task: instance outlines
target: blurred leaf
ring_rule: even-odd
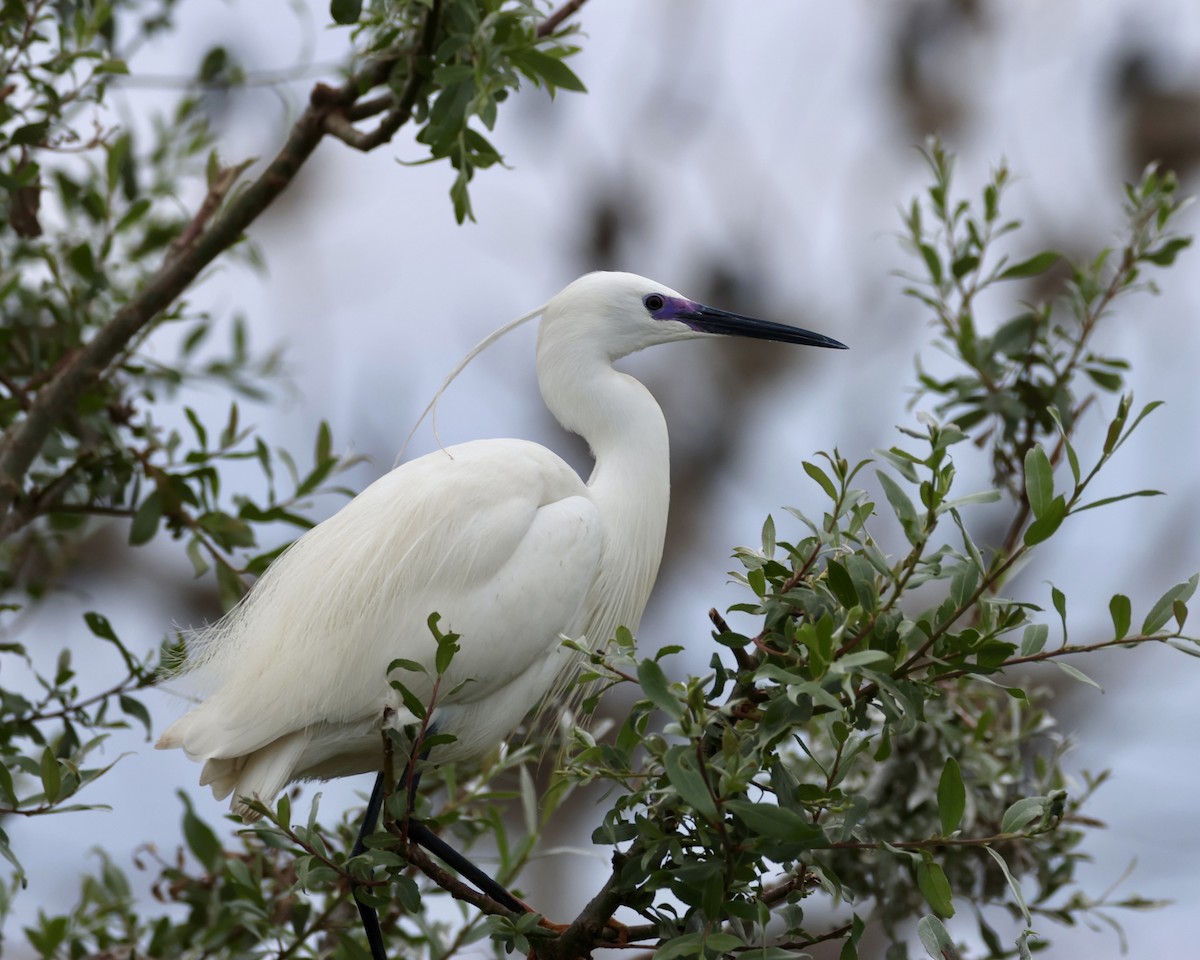
[[[59,767],[59,763],[52,748],[48,746],[43,749],[41,756],[40,771],[41,783],[47,804],[53,804],[60,799],[62,788],[61,772]]]
[[[135,512],[130,525],[129,536],[129,543],[135,546],[143,544],[152,539],[157,532],[163,513],[163,505],[162,498],[158,490],[153,490],[142,502]]]
[[[177,792],[184,804],[183,829],[184,837],[189,849],[201,864],[209,870],[216,873],[223,858],[223,851],[219,840],[213,830],[196,815],[186,794],[182,791]]]
[[[513,56],[514,63],[528,76],[535,81],[543,81],[552,87],[559,88],[574,92],[586,93],[586,87],[576,74],[561,60],[535,48],[526,48]]]
[[[1046,251],[1029,258],[1005,269],[996,279],[1001,280],[1017,279],[1031,277],[1043,273],[1056,263],[1061,258],[1058,253],[1051,251]]]
[[[949,836],[958,828],[965,810],[966,793],[958,763],[954,757],[948,757],[944,765],[937,790],[938,809],[943,836]]]
[[[361,16],[362,0],[330,0],[330,16],[335,23],[345,25],[357,23]]]

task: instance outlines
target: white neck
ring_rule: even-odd
[[[560,424],[587,440],[596,462],[587,486],[600,515],[604,536],[601,573],[589,599],[589,644],[606,642],[619,625],[635,631],[657,574],[664,542],[669,501],[669,450],[666,424],[658,404],[639,381],[613,369],[608,357],[586,350],[583,344],[556,344],[539,350],[539,382],[545,402]]]

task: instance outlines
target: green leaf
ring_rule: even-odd
[[[140,701],[122,693],[119,697],[119,703],[123,712],[139,721],[144,726],[148,739],[151,733],[152,722],[147,708]]]
[[[7,833],[0,828],[0,855],[10,863],[14,868],[18,879],[22,888],[27,887],[27,878],[23,866],[12,851]]]
[[[949,836],[958,828],[965,810],[966,793],[958,763],[954,757],[948,757],[939,780],[937,796],[939,814],[943,836]]]
[[[148,542],[156,534],[162,515],[163,509],[162,498],[158,490],[153,490],[143,501],[139,506],[133,516],[129,532],[129,544],[135,546]]]
[[[1022,357],[1029,352],[1035,341],[1038,322],[1036,315],[1031,313],[1023,313],[1002,324],[991,337],[992,349],[996,352],[1015,358]]]
[[[929,905],[939,914],[948,917],[953,916],[952,891],[947,878],[941,866],[932,860],[922,859],[917,863],[917,876],[918,886]]]
[[[844,566],[837,561],[832,559],[827,562],[827,582],[831,591],[844,608],[849,609],[859,604],[859,598],[852,579]]]
[[[423,720],[428,712],[425,703],[402,682],[396,679],[389,679],[389,685],[400,694],[403,704],[415,720]]]
[[[1131,624],[1131,601],[1126,595],[1118,594],[1112,597],[1109,604],[1109,608],[1114,628],[1114,639],[1120,640],[1127,635]]]
[[[1200,573],[1192,576],[1189,580],[1174,586],[1160,597],[1158,601],[1153,605],[1142,626],[1141,634],[1146,635],[1151,635],[1156,633],[1164,627],[1173,615],[1173,608],[1175,601],[1181,601],[1185,603],[1193,595],[1200,580]]]
[[[979,256],[972,254],[968,254],[960,257],[955,260],[952,265],[952,274],[955,279],[960,279],[978,266],[980,262]]]
[[[907,538],[914,546],[918,544],[923,540],[916,509],[909,497],[897,483],[883,471],[875,471],[883,488],[886,497],[901,524]]]
[[[1072,512],[1077,513],[1134,498],[1160,496],[1164,495],[1162,491],[1146,489],[1104,498],[1075,507]]]
[[[718,817],[716,806],[698,766],[699,761],[691,744],[674,746],[668,750],[664,758],[664,766],[668,780],[683,800],[702,816],[714,822]]]
[[[777,545],[775,524],[772,516],[768,515],[763,525],[762,532],[762,543],[763,555],[768,558],[773,557],[776,551],[776,545]]]
[[[825,840],[824,834],[820,827],[796,812],[771,804],[739,800],[728,800],[723,805],[754,833],[773,840],[814,845]]]
[[[329,422],[322,420],[319,427],[316,442],[314,460],[316,466],[322,466],[332,459],[332,437]]]
[[[960,960],[960,955],[941,920],[935,916],[927,915],[921,918],[917,925],[918,936],[929,957],[933,960]]]
[[[17,804],[17,797],[13,778],[8,765],[5,763],[0,762],[0,804],[9,807],[15,807]]]
[[[73,248],[68,255],[68,261],[72,267],[84,280],[92,281],[96,276],[96,267],[93,252],[88,243],[82,242]]]
[[[1030,524],[1023,537],[1023,541],[1026,546],[1033,546],[1050,538],[1061,525],[1067,514],[1065,499],[1060,495],[1053,499],[1043,515]]]
[[[1192,237],[1173,237],[1153,250],[1143,255],[1142,259],[1160,266],[1169,266],[1173,264],[1179,252],[1191,245]]]
[[[1022,892],[1003,857],[988,845],[984,848],[1000,867],[1007,881],[1016,903],[1022,912],[1026,926],[1032,926],[1032,920]]]
[[[195,814],[187,796],[180,790],[179,795],[185,806],[183,821],[183,834],[188,847],[199,862],[213,873],[218,869],[223,859],[223,853],[220,842],[214,831]]]
[[[330,0],[330,15],[335,23],[344,25],[355,24],[360,19],[362,7],[362,0]]]
[[[535,48],[529,48],[514,56],[513,60],[522,71],[533,80],[546,82],[549,86],[582,93],[586,93],[586,87],[576,74],[561,60]]]
[[[52,804],[60,798],[62,788],[61,773],[58,760],[51,746],[46,746],[42,753],[40,765],[40,776],[44,794],[47,803]]]
[[[1064,645],[1067,643],[1067,635],[1066,597],[1064,593],[1056,587],[1052,587],[1052,603],[1055,609],[1058,613],[1062,624],[1063,636],[1062,641]]]
[[[1101,388],[1110,392],[1115,392],[1121,389],[1124,384],[1124,378],[1120,373],[1102,368],[1092,367],[1084,367],[1084,373]]]
[[[17,146],[27,146],[41,144],[47,137],[50,125],[48,121],[39,121],[17,127],[12,133],[9,139],[10,143]]]
[[[1028,624],[1023,634],[1020,652],[1022,656],[1032,656],[1042,651],[1048,638],[1049,632],[1048,624]]]
[[[931,281],[935,286],[940,284],[942,280],[942,267],[940,259],[936,250],[932,245],[922,242],[919,246],[919,251],[925,262]]]
[[[232,609],[246,593],[246,588],[235,570],[227,562],[217,562],[216,567],[216,574],[218,586],[218,593],[224,610]]]
[[[83,616],[86,624],[93,635],[118,644],[120,643],[108,619],[103,615],[93,611],[88,611]]]
[[[460,646],[458,642],[459,638],[457,634],[449,633],[444,635],[439,635],[437,639],[437,648],[435,656],[435,670],[438,675],[443,675],[448,671],[454,656],[458,653]]]
[[[1078,669],[1067,663],[1061,660],[1054,660],[1056,666],[1069,676],[1075,679],[1090,685],[1103,692],[1103,688],[1098,683]]]
[[[1027,498],[1034,517],[1040,519],[1047,513],[1054,498],[1053,471],[1048,457],[1041,444],[1037,444],[1025,454],[1025,486]]]
[[[676,720],[682,717],[684,711],[681,703],[669,690],[668,680],[660,665],[652,659],[645,659],[639,662],[637,670],[638,680],[647,698],[659,709]]]
[[[704,955],[704,936],[700,933],[692,933],[681,936],[675,937],[660,944],[653,954],[653,960],[675,960],[681,958]]]
[[[1043,273],[1056,263],[1061,258],[1058,253],[1051,251],[1045,251],[1007,268],[996,278],[1000,280],[1006,280],[1030,277]]]
[[[1009,806],[1003,816],[1001,826],[1001,832],[1007,834],[1015,833],[1021,830],[1034,821],[1042,818],[1047,809],[1047,798],[1038,796],[1020,799]]]
[[[802,461],[802,467],[807,475],[815,481],[832,500],[836,500],[837,496],[836,488],[828,476],[820,467],[813,463],[806,461]]]

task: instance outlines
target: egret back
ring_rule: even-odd
[[[494,439],[451,447],[403,465],[370,486],[333,517],[309,531],[275,562],[248,597],[223,620],[193,639],[188,670],[213,692],[165,732],[159,746],[183,748],[191,757],[215,762],[205,774],[215,786],[270,798],[237,778],[240,770],[266,769],[262,787],[278,789],[289,780],[378,769],[380,754],[379,731],[385,705],[392,708],[398,724],[411,719],[385,680],[388,665],[398,657],[422,664],[428,673],[404,675],[405,684],[424,700],[431,695],[435,646],[426,621],[439,612],[441,629],[462,634],[461,647],[442,686],[459,690],[436,705],[446,731],[461,739],[442,751],[443,760],[476,756],[495,745],[548,689],[563,665],[556,652],[563,636],[581,637],[588,589],[595,580],[602,544],[599,516],[583,483],[567,465],[543,447],[523,441]],[[479,727],[465,726],[466,716],[485,702],[500,715]],[[282,784],[277,767],[258,751],[295,755]]]

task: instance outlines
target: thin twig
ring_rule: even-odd
[[[551,36],[565,20],[577,12],[587,0],[569,0],[563,6],[551,14],[538,25],[537,36],[542,39]]]

